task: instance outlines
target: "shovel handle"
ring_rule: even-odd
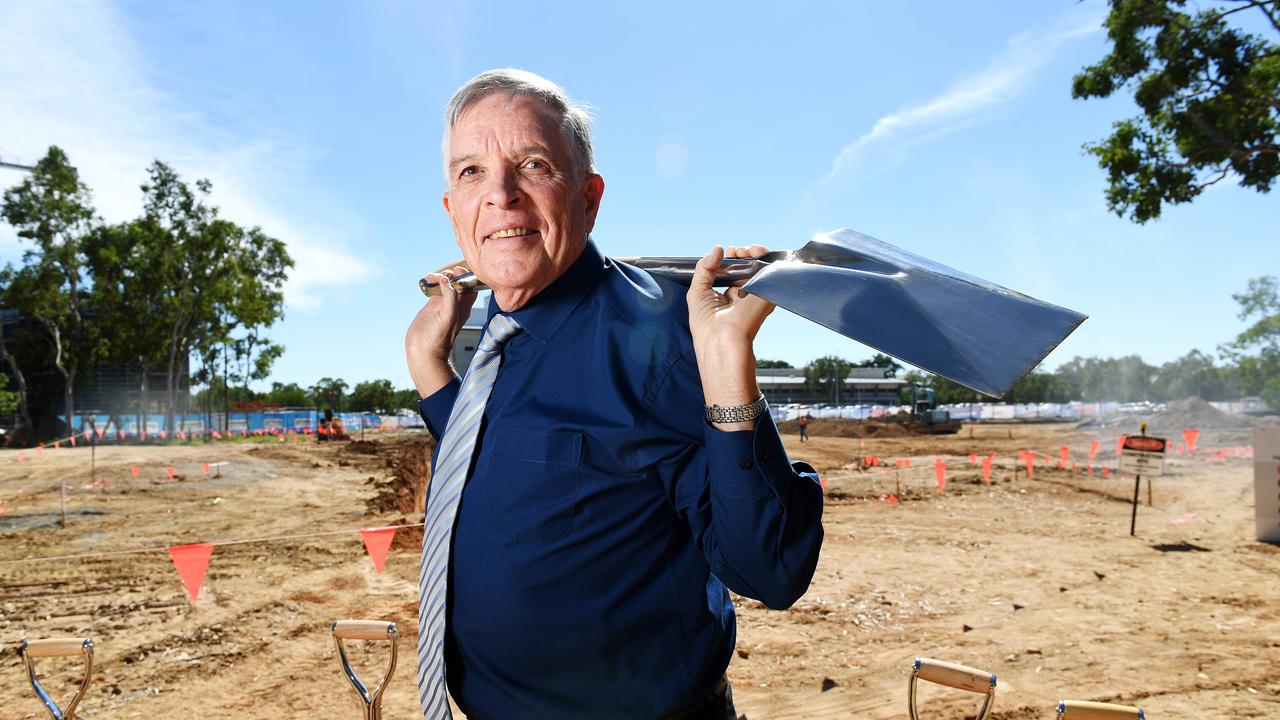
[[[55,638],[25,641],[22,649],[22,653],[33,658],[76,656],[81,655],[85,648],[92,648],[93,644],[91,639],[67,637],[68,638]]]
[[[996,678],[994,674],[966,666],[928,658],[917,658],[914,667],[916,674],[920,679],[944,686],[975,693],[985,694],[996,685]]]
[[[334,621],[332,625],[332,630],[334,637],[341,639],[370,640],[390,640],[397,634],[397,628],[394,622],[379,620],[369,620],[351,619]]]
[[[1115,704],[1086,701],[1073,701],[1063,700],[1058,703],[1058,720],[1141,720],[1145,717],[1144,713],[1140,708]]]
[[[680,256],[656,257],[621,257],[616,260],[644,269],[653,274],[686,286],[690,284],[697,263],[701,258]],[[769,253],[763,261],[751,258],[725,258],[722,262],[713,285],[717,287],[725,287],[741,280],[747,280],[765,267],[775,257],[781,257],[781,253]],[[470,272],[452,278],[449,285],[459,292],[475,292],[488,288],[474,273]],[[440,295],[440,286],[423,277],[418,281],[420,290],[429,298]],[[467,266],[464,260],[440,269],[450,269],[457,265]]]

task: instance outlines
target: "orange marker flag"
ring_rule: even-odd
[[[214,547],[211,543],[195,544],[169,547],[168,552],[190,598],[191,602],[195,602],[200,591]]]
[[[202,469],[203,474],[208,475],[210,467],[209,463],[202,463],[201,467]]]
[[[1058,466],[1058,469],[1065,469],[1069,456],[1069,446],[1060,446],[1060,454]]]
[[[175,475],[175,470],[172,466],[166,468],[166,473],[168,478],[172,479]]]
[[[131,475],[136,478],[140,475],[140,467],[134,466],[130,468]]]
[[[891,494],[886,498],[887,503],[892,504],[898,503],[899,501],[896,494]]]
[[[76,440],[76,436],[73,434],[68,438],[72,447],[75,448],[77,445]]]
[[[1034,475],[1035,454],[1030,452],[1025,452],[1023,458],[1026,468],[1028,477],[1033,477]]]
[[[1072,461],[1071,467],[1071,471],[1073,476],[1077,475],[1077,463],[1076,461]]]
[[[1099,440],[1092,440],[1090,448],[1088,458],[1091,464],[1093,460],[1094,460],[1098,450],[1099,446]]]
[[[825,492],[827,485],[827,480],[825,476],[820,476],[820,485],[821,489]]]
[[[372,528],[359,530],[368,553],[373,562],[377,574],[381,575],[389,548],[395,535],[396,527],[385,527],[381,528]]]
[[[118,429],[117,431],[117,435],[119,440],[124,440],[126,435],[124,430],[122,429]]]
[[[1188,454],[1194,453],[1195,446],[1200,432],[1198,429],[1185,429],[1182,433],[1185,441]]]
[[[96,432],[98,439],[102,439],[103,435],[103,431],[101,428],[97,428],[95,432]]]
[[[161,439],[166,440],[168,439],[168,432],[164,430],[162,430],[158,432],[161,438]]]
[[[1116,448],[1116,454],[1119,455],[1127,438],[1127,434],[1121,434],[1117,441]]]
[[[1104,478],[1109,478],[1110,474],[1109,469],[1109,467],[1104,466],[1103,469],[1103,474]]]
[[[865,448],[865,441],[864,439],[860,439],[860,446],[859,444],[860,449],[863,448]]]
[[[978,458],[976,453],[969,453],[969,459],[972,464],[978,464]]]
[[[936,457],[934,467],[939,493],[943,492],[945,488],[946,468],[947,470],[945,461]]]
[[[993,456],[989,455],[982,459],[982,471],[984,484],[990,485],[991,471],[992,473]]]
[[[87,429],[83,433],[83,437],[84,441],[89,442],[92,438],[91,439],[92,431]]]

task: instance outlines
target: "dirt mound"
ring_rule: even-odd
[[[1179,432],[1184,429],[1192,428],[1199,429],[1246,429],[1254,427],[1259,423],[1256,419],[1248,416],[1225,413],[1215,408],[1203,399],[1194,396],[1168,405],[1164,411],[1153,413],[1147,421],[1151,432]]]
[[[424,511],[426,492],[430,477],[430,466],[434,443],[430,437],[419,437],[391,446],[392,456],[388,462],[392,477],[382,480],[371,478],[365,483],[373,486],[375,493],[367,502],[369,513],[382,515],[391,512],[407,513],[411,516],[419,516]]]
[[[381,443],[371,441],[353,440],[343,448],[343,452],[356,454],[371,455],[378,455],[381,451]]]
[[[811,419],[808,428],[808,435],[816,437],[872,438],[905,437],[917,434],[909,425],[888,419],[875,419],[859,420],[831,418],[827,419]],[[799,433],[799,423],[794,420],[777,422],[778,430],[783,433]]]

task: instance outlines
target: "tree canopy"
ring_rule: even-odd
[[[1236,0],[1189,7],[1187,0],[1110,0],[1111,10],[1105,22],[1112,51],[1074,77],[1073,98],[1107,97],[1123,89],[1130,89],[1142,115],[1116,122],[1108,139],[1085,146],[1108,174],[1107,204],[1114,213],[1140,223],[1159,217],[1163,205],[1186,203],[1214,184],[1234,174],[1240,185],[1268,193],[1280,171],[1280,45],[1232,25],[1245,11],[1259,14],[1270,31],[1280,35],[1280,0]]]

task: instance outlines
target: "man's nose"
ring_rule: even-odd
[[[486,204],[498,207],[508,207],[518,202],[521,196],[517,181],[517,174],[514,168],[504,168],[488,175],[484,196]]]

